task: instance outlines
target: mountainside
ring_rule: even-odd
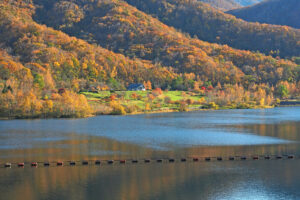
[[[202,1],[202,2],[210,4],[212,7],[222,10],[226,10],[235,9],[240,7],[242,6],[238,3],[234,1],[236,0],[200,0],[198,1]]]
[[[40,0],[14,1],[6,0],[0,4],[0,117],[81,117],[97,112],[96,108],[92,111],[86,98],[78,93],[82,91],[96,92],[102,90],[124,90],[131,83],[146,83],[148,88],[158,88],[176,90],[194,90],[203,94],[209,90],[209,100],[216,99],[223,105],[232,104],[239,106],[235,102],[243,103],[251,101],[251,105],[271,105],[273,94],[283,97],[288,96],[284,89],[289,88],[296,95],[300,77],[299,66],[292,61],[264,55],[260,53],[234,49],[226,45],[211,44],[190,36],[164,24],[157,19],[120,0],[100,0],[96,1],[82,0],[63,1],[59,0]],[[116,96],[111,95],[102,100],[103,104],[111,106],[112,113],[125,113],[124,108],[115,101]],[[138,110],[151,110],[150,105],[156,97],[152,94],[144,99],[144,108]],[[185,102],[174,102],[167,99],[166,102],[170,102],[174,105],[181,105],[180,109],[184,110]],[[122,92],[117,96],[126,104],[125,96],[121,97]],[[214,103],[208,101],[208,107],[216,107]],[[161,104],[162,98],[154,102],[157,106]],[[101,97],[89,99],[93,102]],[[129,111],[134,108],[126,106]],[[234,91],[237,87],[240,93]],[[222,88],[227,91],[226,96]],[[133,99],[140,98],[134,95]],[[241,107],[248,107],[243,104]]]
[[[214,42],[222,44],[227,44],[232,47],[241,49],[257,51],[257,50],[267,54],[274,54],[274,52],[283,57],[300,56],[300,30],[294,29],[287,27],[246,22],[242,20],[213,8],[207,4],[193,0],[168,0],[154,1],[132,0],[125,0],[130,4],[147,13],[158,17],[162,22],[188,33],[193,36],[195,35],[200,39],[210,42]]]
[[[290,26],[296,28],[300,28],[300,0],[269,0],[249,7],[247,7],[234,10],[228,11],[228,13],[233,15],[244,20],[252,22],[257,22],[270,24],[285,25]]]
[[[162,67],[156,67],[148,62],[136,59],[132,60],[121,55],[112,52],[95,45],[91,45],[86,42],[67,35],[59,31],[38,24],[33,21],[31,17],[33,10],[32,4],[28,4],[22,2],[13,2],[13,5],[7,4],[0,4],[0,42],[1,46],[0,51],[0,89],[2,92],[0,96],[0,117],[3,116],[39,116],[46,112],[48,116],[84,116],[90,113],[85,98],[67,91],[68,90],[76,92],[82,89],[88,89],[92,85],[101,89],[108,89],[107,85],[114,88],[118,88],[122,89],[128,83],[150,80],[154,82],[165,82],[174,78],[173,73]],[[58,88],[63,88],[59,91],[62,95],[57,94]]]
[[[281,60],[280,62],[273,58],[247,51],[233,49],[227,46],[212,44],[191,38],[163,24],[156,19],[138,10],[122,1],[113,0],[109,1],[101,1],[90,3],[86,3],[82,0],[77,0],[72,2],[72,6],[67,7],[77,7],[81,12],[81,17],[80,21],[74,23],[65,18],[51,18],[52,13],[57,13],[58,15],[67,16],[60,13],[65,4],[61,2],[54,1],[46,7],[43,1],[39,1],[39,8],[35,17],[39,21],[67,33],[84,39],[92,43],[96,43],[113,51],[131,57],[137,57],[144,60],[148,60],[155,64],[159,64],[163,66],[170,66],[175,73],[187,73],[186,75],[192,77],[211,82],[215,86],[219,81],[221,84],[228,83],[233,84],[237,83],[248,84],[253,81],[259,83],[271,83],[275,85],[278,81],[287,80],[287,76],[279,78],[276,71],[278,67],[282,67],[284,62],[288,67],[283,67],[282,70],[290,70],[294,71],[295,67],[293,63]],[[74,12],[70,9],[63,12]],[[260,70],[254,69],[260,66]]]
[[[51,67],[51,70],[60,70],[56,68],[74,68],[70,71],[66,69],[60,71],[66,74],[56,74],[57,81],[70,81],[75,78],[81,78],[93,81],[107,81],[111,78],[115,78],[121,81],[125,81],[133,82],[146,79],[146,77],[151,78],[151,75],[156,78],[160,77],[149,72],[157,68],[155,66],[146,61],[129,59],[120,54],[116,54],[99,46],[89,44],[82,40],[69,36],[66,34],[36,23],[28,16],[26,12],[22,13],[20,9],[16,9],[12,7],[1,7],[0,27],[1,33],[0,42],[3,49],[8,49],[8,53],[12,54],[25,64],[35,62],[40,64],[44,68]],[[160,74],[163,71],[158,70]],[[135,70],[139,71],[138,75]]]

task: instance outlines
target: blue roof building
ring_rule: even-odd
[[[143,84],[130,84],[127,88],[128,91],[145,91],[146,90]]]

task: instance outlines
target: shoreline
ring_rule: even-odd
[[[180,111],[177,109],[163,109],[150,111],[144,112],[136,112],[123,114],[114,114],[106,113],[108,114],[103,113],[97,114],[92,114],[88,116],[82,117],[26,117],[19,117],[21,116],[15,117],[0,117],[0,121],[9,120],[31,120],[50,119],[81,119],[94,117],[99,116],[118,116],[137,115],[154,114],[163,113],[167,113],[186,112],[208,111],[225,110],[234,110],[232,109],[240,110],[259,109],[271,109],[279,107],[299,107],[300,105],[300,104],[282,104],[284,105],[278,104],[280,105],[266,106],[260,107],[262,106],[260,106],[248,108],[229,108],[223,107],[216,109],[207,108],[193,109],[189,109],[185,111]]]
[[[300,105],[280,106],[281,105],[277,106],[266,106],[262,107],[244,108],[222,108],[222,107],[218,109],[205,109],[207,108],[201,109],[191,109],[184,111],[180,111],[176,109],[171,109],[157,110],[153,111],[141,112],[127,113],[123,115],[119,114],[94,114],[84,117],[39,117],[31,117],[33,118],[27,117],[16,117],[12,118],[6,117],[0,117],[0,121],[9,120],[31,120],[50,119],[81,119],[94,117],[99,116],[118,116],[137,115],[151,114],[166,113],[186,112],[208,111],[225,110],[234,110],[232,109],[241,110],[260,109],[272,109],[278,107],[295,107],[300,106]]]
[[[264,106],[266,107],[249,108],[228,108],[210,109],[193,109],[185,111],[173,110],[168,110],[164,111],[162,110],[154,111],[144,112],[128,113],[124,115],[115,115],[118,116],[135,115],[151,114],[164,113],[170,113],[183,112],[181,113],[187,112],[185,113],[191,112],[208,111],[226,110],[249,110],[254,109],[252,110],[263,109],[272,109],[278,107],[285,107],[283,106]],[[102,114],[105,115],[113,115],[111,114]],[[97,116],[101,116],[99,115],[94,115]],[[293,107],[292,105],[291,107]]]
[[[295,100],[289,99],[291,100],[284,100],[280,102],[279,106],[282,107],[287,107],[300,106],[300,100]]]

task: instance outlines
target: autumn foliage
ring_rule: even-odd
[[[164,103],[178,105],[181,110],[187,110],[189,106],[199,103],[209,108],[219,106],[246,107],[247,103],[263,106],[272,104],[275,98],[299,98],[300,79],[299,58],[290,56],[297,56],[300,51],[297,42],[300,41],[298,31],[284,27],[247,23],[195,1],[164,0],[160,1],[83,0],[61,1],[57,0],[23,1],[11,1],[5,0],[0,3],[0,117],[19,118],[42,117],[84,117],[96,113],[92,104],[102,99],[88,99],[79,93],[86,92],[98,93],[104,91],[124,91],[130,83],[142,83],[148,91],[146,97],[136,94],[130,94],[137,103],[148,102],[140,106],[123,103],[124,95],[117,96],[113,93],[105,98],[109,112],[116,114],[134,113],[139,110],[151,111],[151,109],[164,107]],[[164,96],[163,90],[181,90],[183,99],[191,91],[202,97],[201,103],[191,98],[176,102]],[[259,50],[268,54],[272,49],[272,57],[261,53],[235,49],[226,45],[205,42],[199,39],[235,46],[242,49]],[[257,43],[249,42],[248,38],[259,35]],[[273,41],[275,37],[280,43],[280,48]],[[170,26],[176,27],[189,33],[181,32]],[[270,35],[271,45],[266,39],[266,35]],[[247,42],[241,42],[243,38],[247,38]],[[155,15],[156,19],[147,13]],[[197,35],[193,39],[190,35]],[[225,24],[221,27],[218,23]]]

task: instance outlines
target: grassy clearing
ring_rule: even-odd
[[[81,93],[84,94],[88,99],[89,100],[105,100],[103,99],[108,98],[112,95],[116,94],[119,96],[123,96],[124,98],[124,100],[135,100],[132,96],[132,94],[136,93],[135,94],[142,97],[143,98],[147,98],[149,94],[152,94],[152,91],[118,91],[114,92],[106,91],[102,91],[98,93],[86,92]],[[161,91],[164,92],[157,97],[160,99],[161,99],[165,97],[169,97],[172,101],[176,101],[186,99],[192,99],[196,101],[204,97],[203,95],[196,94],[191,92],[179,91]]]
[[[156,112],[163,111],[184,111],[190,109],[201,108],[205,99],[203,95],[197,94],[192,92],[176,91],[117,91],[113,92],[107,91],[102,91],[98,93],[86,92],[81,93],[86,96],[90,104],[97,113],[104,114],[110,114],[112,111],[111,107],[120,106],[124,107],[126,113]],[[114,106],[111,102],[115,102]]]
[[[267,108],[271,106],[263,106],[259,105],[254,101],[249,101],[246,103],[241,102],[239,103],[232,102],[228,104],[224,105],[219,104],[214,102],[206,96],[198,92],[176,91],[168,91],[154,90],[152,91],[117,91],[113,92],[107,91],[103,91],[98,93],[86,92],[81,93],[87,97],[89,103],[94,111],[95,114],[136,114],[140,113],[163,112],[185,111],[205,109],[236,109],[259,108]]]

